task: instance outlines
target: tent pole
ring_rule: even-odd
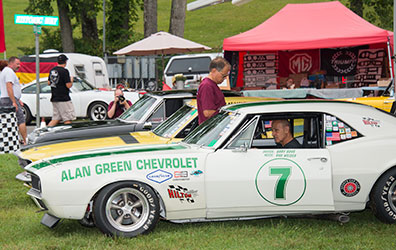
[[[392,65],[391,50],[389,38],[388,36],[387,46],[388,52],[389,68],[390,73],[391,77],[391,81],[395,80],[394,79],[393,74],[393,70],[394,70]]]

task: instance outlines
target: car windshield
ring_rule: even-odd
[[[189,134],[183,141],[190,144],[196,144],[202,146],[206,146],[211,147],[230,129],[232,124],[240,114],[233,112],[224,111],[211,118],[200,125]]]
[[[82,79],[77,77],[74,77],[72,88],[71,87],[72,91],[75,91],[80,92],[85,91],[94,90],[95,88],[85,80]]]
[[[156,127],[153,131],[156,135],[169,138],[185,124],[190,118],[196,114],[197,110],[194,108],[187,105],[185,105],[178,110],[165,121],[161,123],[158,127]]]
[[[153,97],[148,95],[145,95],[142,97],[127,110],[121,115],[118,119],[125,121],[132,121],[137,122],[149,111],[156,101],[157,99]]]

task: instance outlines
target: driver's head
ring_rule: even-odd
[[[289,142],[293,139],[293,137],[291,133],[291,125],[289,121],[285,119],[281,119],[283,120],[273,120],[272,123],[272,134],[276,143],[280,144],[283,146]]]

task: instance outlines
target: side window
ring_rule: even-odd
[[[323,146],[321,135],[322,134],[321,125],[322,115],[314,113],[286,113],[284,114],[262,115],[257,115],[257,121],[255,127],[246,127],[246,125],[242,126],[236,134],[238,134],[228,146],[230,148],[240,147],[242,145],[249,139],[249,135],[251,135],[252,141],[247,144],[252,148],[260,149],[273,148],[319,148]]]
[[[36,85],[34,84],[32,85],[31,85],[23,89],[22,92],[23,93],[28,94],[26,93],[33,94],[31,93],[36,93]]]
[[[184,128],[174,137],[176,138],[184,138],[193,130],[198,126],[198,117],[195,118]]]
[[[165,104],[166,118],[170,116],[174,113],[180,108],[184,105],[183,99],[165,99]]]
[[[236,135],[236,136],[228,146],[227,148],[238,148],[242,146],[246,146],[247,148],[251,148],[251,143],[254,132],[256,130],[257,122],[260,118],[257,116],[246,124],[246,125],[242,127],[241,132]]]
[[[353,128],[336,117],[334,116],[325,114],[324,116],[325,122],[324,127],[325,125],[325,134],[326,146],[331,145],[339,143],[344,141],[353,139],[357,138],[361,136],[361,134]]]
[[[41,82],[40,85],[40,93],[51,93],[51,88],[48,84],[47,82]]]
[[[160,123],[165,120],[165,105],[162,103],[160,107],[152,114],[148,120],[149,121],[153,123]]]

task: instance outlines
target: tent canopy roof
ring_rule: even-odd
[[[261,24],[254,28],[243,33],[224,39],[223,46],[223,50],[234,51],[260,51],[293,50],[344,47],[387,42],[389,35],[392,43],[393,41],[393,33],[378,27],[366,21],[337,1],[332,2],[301,4],[288,4],[274,15]]]

